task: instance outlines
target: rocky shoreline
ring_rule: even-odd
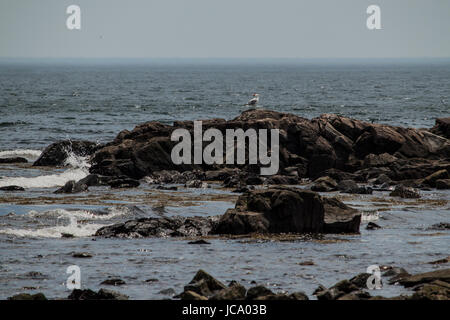
[[[111,143],[100,145],[88,141],[56,142],[45,149],[33,166],[64,166],[68,149],[77,155],[89,157],[90,175],[78,181],[70,181],[54,193],[75,193],[87,191],[91,186],[109,186],[113,188],[130,188],[139,187],[141,178],[149,183],[158,185],[158,189],[177,190],[171,184],[183,184],[188,188],[206,188],[211,181],[220,181],[223,188],[230,188],[241,194],[234,209],[230,209],[219,218],[199,217],[149,218],[136,220],[102,228],[96,232],[97,236],[116,237],[181,236],[230,235],[260,233],[358,233],[361,219],[360,214],[337,199],[322,198],[317,192],[338,192],[352,194],[371,194],[374,190],[390,192],[390,197],[420,198],[420,190],[450,189],[450,118],[437,119],[434,127],[430,129],[414,129],[375,124],[331,114],[326,114],[310,120],[295,115],[266,110],[252,109],[244,112],[234,120],[214,119],[202,121],[205,128],[215,128],[223,132],[229,129],[280,129],[280,169],[278,174],[271,176],[259,175],[259,165],[176,165],[171,161],[170,152],[175,143],[169,138],[175,129],[182,128],[193,131],[193,121],[177,121],[171,127],[154,121],[139,125],[132,131],[123,130]],[[313,181],[309,192],[296,187],[305,181]]]
[[[382,279],[388,278],[388,285],[400,285],[412,289],[413,294],[386,298],[378,295],[370,295],[377,290],[368,290],[368,284],[376,281],[370,273],[361,273],[350,279],[340,281],[329,288],[320,285],[312,294],[318,300],[450,300],[450,269],[443,269],[414,275],[410,275],[407,271],[401,268],[389,266],[383,266],[383,275],[379,280],[382,286]],[[183,292],[176,295],[172,294],[174,299],[179,300],[201,301],[208,300],[214,301],[223,300],[244,300],[248,301],[287,300],[303,301],[311,299],[302,291],[292,293],[280,292],[276,293],[262,285],[257,285],[247,289],[237,281],[231,281],[227,286],[203,270],[199,270],[193,278],[184,288]],[[98,292],[88,289],[74,289],[66,299],[71,300],[128,300],[128,296],[115,291],[102,288]],[[43,293],[30,294],[22,293],[7,298],[11,300],[48,300]],[[119,279],[115,279],[114,286],[124,282]],[[110,284],[105,282],[101,284]]]

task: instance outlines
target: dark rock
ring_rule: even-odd
[[[115,179],[108,182],[108,185],[112,188],[134,188],[139,186],[140,184],[140,182],[134,179],[126,178],[117,178],[119,179]]]
[[[403,185],[399,185],[395,188],[396,189],[389,194],[389,195],[393,197],[410,198],[415,199],[420,198],[420,194],[415,190],[411,188],[404,187]]]
[[[439,270],[423,273],[410,276],[399,280],[399,283],[406,287],[412,287],[416,285],[427,283],[430,283],[437,280],[442,281],[448,283],[450,283],[450,269],[443,269]]]
[[[74,235],[73,234],[65,233],[61,233],[61,237],[64,238],[74,238]]]
[[[438,180],[449,179],[450,177],[450,176],[447,170],[443,169],[445,170],[440,170],[428,176],[423,180],[423,184],[432,187],[436,187],[436,181]]]
[[[381,225],[380,227],[378,224],[371,222],[369,222],[366,227],[367,230],[372,230],[381,229]]]
[[[217,280],[209,274],[202,270],[199,270],[189,284],[184,287],[184,291],[185,293],[189,291],[196,293],[201,296],[208,297],[214,295],[218,291],[223,290],[227,288],[224,284]]]
[[[129,238],[154,237],[199,237],[208,235],[216,218],[198,217],[185,217],[175,216],[177,217],[147,218],[141,218],[136,220],[132,220],[100,228],[95,234],[95,236]]]
[[[212,234],[238,234],[261,233],[301,233],[308,232],[353,233],[359,231],[360,215],[358,211],[347,206],[338,200],[323,198],[316,193],[296,188],[277,187],[264,190],[256,190],[245,193],[238,198],[235,209],[229,209],[213,227]]]
[[[436,180],[436,188],[442,190],[446,190],[450,189],[450,179],[438,179],[440,180]]]
[[[73,153],[77,156],[87,156],[91,155],[100,148],[103,147],[97,143],[86,141],[77,141],[65,140],[56,142],[47,147],[41,154],[39,158],[34,162],[33,166],[63,166],[69,154]]]
[[[177,297],[181,299],[181,300],[185,300],[189,301],[189,300],[193,301],[197,301],[208,300],[208,298],[195,292],[191,291],[184,291]]]
[[[244,300],[246,295],[246,288],[240,284],[236,282],[233,282],[229,287],[219,291],[210,298],[210,300]]]
[[[26,190],[24,188],[19,186],[14,186],[14,185],[12,186],[8,186],[0,187],[0,191],[22,191]]]
[[[66,193],[78,193],[83,192],[88,190],[88,186],[87,185],[83,183],[75,182],[74,180],[70,180],[62,187],[54,192],[55,194]]]
[[[386,174],[382,173],[374,180],[374,184],[379,185],[383,185],[388,184],[388,185],[392,183],[392,180]]]
[[[189,243],[187,244],[211,244],[211,243],[206,241],[202,239],[194,241],[187,242]]]
[[[328,192],[337,190],[337,185],[336,181],[331,178],[327,176],[325,176],[319,178],[315,180],[313,185],[311,188],[312,191],[321,192]]]
[[[335,198],[323,198],[324,210],[324,227],[323,231],[326,233],[359,233],[359,228],[361,220],[361,215],[357,210],[350,207]]]
[[[92,254],[85,252],[77,252],[72,254],[72,257],[77,258],[92,258]]]
[[[166,289],[164,289],[158,292],[160,294],[166,296],[174,296],[176,293],[174,289],[170,288]]]
[[[377,167],[385,167],[397,161],[398,159],[394,156],[388,153],[378,154],[371,154],[367,155],[364,159],[364,164],[363,162],[364,167],[368,168]]]
[[[255,300],[260,297],[268,296],[270,295],[271,296],[275,294],[272,291],[265,287],[261,285],[260,285],[248,289],[246,296],[246,300]]]
[[[95,292],[89,289],[74,289],[68,297],[69,300],[127,300],[128,296],[121,294],[117,292],[105,289],[101,289],[97,292]]]
[[[124,285],[127,283],[123,280],[118,278],[114,278],[110,279],[107,279],[100,283],[102,285],[108,285],[117,286]]]
[[[450,229],[450,223],[447,223],[443,222],[441,223],[435,224],[428,228],[430,230],[446,230]]]
[[[7,300],[25,300],[42,301],[47,300],[47,299],[43,293],[30,294],[26,293],[21,293],[7,298],[9,299]]]
[[[430,131],[435,134],[441,136],[445,138],[450,139],[450,117],[446,118],[440,118],[436,119],[436,123],[435,125]]]
[[[11,158],[0,158],[0,164],[5,164],[22,163],[27,163],[28,161],[28,160],[22,157],[13,157]]]
[[[434,261],[428,263],[431,264],[435,265],[438,264],[443,264],[450,263],[450,256],[448,256],[448,257]]]
[[[429,283],[422,284],[413,289],[416,291],[409,299],[410,300],[446,300],[446,301],[450,300],[450,283],[437,280]]]

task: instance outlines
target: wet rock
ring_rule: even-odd
[[[448,283],[450,283],[450,269],[443,269],[439,270],[423,273],[410,276],[399,280],[399,283],[406,287],[412,287],[420,284],[429,283],[439,280]]]
[[[344,280],[340,281],[333,286],[328,289],[322,286],[319,287],[314,293],[318,300],[362,300],[371,298],[370,294],[362,290],[362,289],[367,287],[367,281],[371,275],[367,273],[362,273],[354,277],[349,280]]]
[[[97,292],[94,291],[90,289],[74,289],[68,297],[69,300],[128,300],[128,296],[125,295],[114,291],[105,289],[101,289]]]
[[[355,209],[348,206],[335,198],[323,198],[324,212],[324,227],[323,231],[326,233],[359,233],[359,229],[361,220],[361,215],[359,211]]]
[[[316,193],[296,188],[280,187],[275,187],[264,190],[256,190],[245,193],[238,198],[235,209],[229,209],[213,227],[212,234],[238,234],[261,233],[284,233],[327,232],[335,233],[348,232],[358,232],[361,217],[358,211],[347,206],[338,200],[323,198]]]
[[[273,296],[274,294],[271,290],[261,285],[253,287],[252,287],[248,289],[246,296],[246,299],[249,300],[255,300],[260,297],[269,296]]]
[[[371,154],[367,155],[364,159],[364,164],[363,162],[364,167],[368,168],[375,167],[385,167],[397,161],[399,159],[394,156],[388,153],[378,154]]]
[[[246,295],[246,288],[237,282],[232,282],[228,287],[224,289],[219,291],[210,298],[210,300],[244,300]]]
[[[297,177],[296,176],[276,175],[268,178],[267,179],[264,183],[267,185],[294,185],[298,184],[299,181]],[[262,179],[261,182],[262,184]]]
[[[435,134],[441,136],[445,138],[450,139],[450,117],[446,118],[440,118],[436,119],[435,125],[430,131]]]
[[[310,260],[306,261],[303,261],[298,263],[298,265],[305,266],[311,266],[316,264],[312,261]]]
[[[108,285],[117,286],[124,285],[127,283],[123,280],[118,278],[114,278],[110,279],[107,279],[100,283],[102,285]]]
[[[207,188],[208,186],[208,184],[199,180],[191,180],[187,182],[186,181],[185,187],[188,188]]]
[[[91,155],[100,148],[103,146],[93,142],[85,141],[77,141],[65,140],[56,142],[50,145],[43,151],[38,159],[34,162],[33,166],[64,166],[65,162],[71,152],[77,156],[87,156]]]
[[[0,187],[0,191],[24,191],[26,190],[22,187],[13,185],[12,186],[8,186]]]
[[[117,178],[119,179],[115,179],[108,182],[108,185],[112,188],[118,189],[119,188],[134,188],[139,186],[140,184],[141,183],[137,180],[128,178]]]
[[[206,241],[202,239],[194,241],[187,242],[189,243],[187,244],[211,244],[211,243]]]
[[[169,289],[164,289],[158,292],[160,294],[165,296],[169,296],[171,297],[175,295],[176,293],[174,289],[172,288],[167,288]]]
[[[323,177],[321,177],[315,180],[313,185],[311,188],[312,191],[321,192],[328,192],[337,190],[337,185],[336,181],[331,178],[327,176]]]
[[[189,300],[193,301],[197,301],[208,300],[208,298],[195,292],[191,291],[184,291],[177,297],[181,299],[181,300],[185,300],[189,301]]]
[[[47,300],[46,296],[42,293],[31,294],[25,293],[19,293],[21,294],[17,294],[7,298],[9,299],[7,300],[25,300],[42,301]]]
[[[436,280],[429,283],[422,284],[414,288],[416,292],[408,299],[411,300],[450,300],[450,283],[438,280]]]
[[[363,186],[359,186],[352,180],[343,180],[338,184],[337,189],[339,190],[343,193],[356,194],[371,194],[373,193],[373,189],[369,187]]]
[[[408,188],[402,185],[398,185],[395,189],[395,190],[390,193],[389,195],[393,197],[409,198],[414,199],[420,198],[420,194],[415,190],[412,188]]]
[[[87,185],[82,183],[78,183],[73,180],[69,180],[65,185],[54,192],[55,194],[68,193],[78,193],[83,192],[88,190],[88,186]]]
[[[443,169],[444,170],[440,170],[430,175],[425,178],[424,179],[422,183],[425,185],[432,187],[436,187],[436,181],[439,180],[449,179],[450,177],[450,176],[447,170]]]
[[[159,190],[172,191],[177,191],[178,189],[178,187],[174,186],[166,187],[168,186],[162,186],[160,185],[155,188]]]
[[[12,157],[10,158],[0,158],[0,164],[6,164],[23,163],[27,163],[28,161],[28,160],[22,157]]]
[[[379,185],[388,185],[392,183],[392,180],[386,174],[382,173],[374,180],[374,184]]]
[[[238,198],[235,209],[229,209],[220,219],[217,225],[215,225],[212,231],[213,234],[245,234],[257,232],[258,233],[284,233],[319,232],[323,230],[323,219],[324,211],[321,197],[316,193],[295,188],[274,187],[266,190],[256,190],[245,193]]]
[[[430,264],[435,264],[433,265],[439,264],[443,264],[450,263],[450,256],[447,257],[443,259],[441,259],[434,261],[428,263]]]
[[[443,222],[441,223],[435,224],[428,228],[428,230],[446,230],[450,229],[450,223],[447,223]]]
[[[436,188],[442,190],[446,190],[450,189],[450,179],[438,179],[440,180],[436,180]]]
[[[184,287],[184,293],[189,292],[193,292],[201,296],[209,297],[213,295],[218,291],[223,290],[227,288],[224,284],[219,281],[203,270],[199,270],[189,284]]]
[[[404,268],[396,267],[393,267],[382,274],[384,277],[388,277],[389,279],[388,283],[390,284],[394,284],[398,283],[401,279],[411,276]]]
[[[74,235],[69,233],[61,233],[61,238],[74,238]]]
[[[72,257],[77,258],[92,258],[92,254],[91,254],[87,252],[76,252],[72,254]]]
[[[196,217],[185,217],[175,216],[177,217],[147,218],[136,219],[100,228],[95,234],[95,236],[109,237],[130,238],[155,237],[195,237],[206,236],[210,231],[214,221],[218,218]]]
[[[369,222],[366,227],[367,230],[372,230],[381,229],[381,225],[380,227],[378,224],[371,222]]]
[[[292,300],[296,301],[300,301],[309,300],[309,299],[305,293],[301,292],[294,292],[296,293],[288,294],[272,294],[263,296],[259,296],[253,300],[262,301],[292,301]]]

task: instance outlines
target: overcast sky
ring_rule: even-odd
[[[241,0],[21,0],[0,0],[0,57],[78,57],[145,58],[198,57],[221,58],[240,57],[271,58],[317,58],[430,57],[450,57],[450,0]],[[74,3],[81,7],[81,30],[70,31],[66,27],[66,7]],[[382,30],[368,30],[366,26],[367,7],[372,4],[380,5]]]

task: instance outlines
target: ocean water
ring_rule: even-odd
[[[219,215],[234,206],[237,195],[213,185],[206,189],[187,189],[182,186],[175,192],[158,190],[144,181],[138,189],[114,190],[104,187],[90,188],[88,192],[72,195],[52,194],[69,180],[78,180],[88,175],[89,165],[87,159],[70,154],[65,168],[35,168],[30,165],[47,145],[61,139],[83,139],[102,142],[111,141],[122,129],[130,129],[142,122],[155,120],[170,124],[175,120],[188,120],[218,117],[230,119],[240,114],[253,93],[261,94],[260,107],[293,113],[310,119],[324,113],[336,113],[364,120],[411,127],[432,127],[436,118],[450,115],[450,63],[379,63],[366,65],[357,63],[297,64],[223,64],[105,63],[44,64],[29,63],[15,64],[2,62],[0,66],[0,158],[18,156],[28,158],[29,164],[0,164],[0,186],[17,185],[26,188],[23,192],[0,192],[0,300],[20,292],[44,292],[49,298],[64,298],[70,293],[65,284],[67,266],[78,265],[81,269],[82,288],[100,289],[102,280],[112,277],[125,279],[126,285],[112,288],[136,299],[159,299],[171,296],[160,291],[170,288],[179,293],[201,267],[223,281],[238,280],[248,288],[256,282],[276,291],[304,291],[310,296],[318,284],[331,285],[365,271],[369,265],[392,265],[402,267],[413,273],[428,271],[438,267],[428,263],[449,256],[450,232],[427,229],[434,223],[450,222],[450,193],[446,191],[423,191],[421,200],[401,200],[388,197],[388,192],[376,192],[372,195],[341,196],[342,200],[364,213],[360,235],[328,235],[314,239],[300,237],[286,241],[271,239],[208,239],[210,245],[189,245],[187,239],[97,239],[91,236],[102,226],[140,217],[182,215]],[[389,286],[386,280],[383,289],[374,293],[389,296],[410,292],[399,286]],[[384,228],[374,231],[364,230],[368,221],[375,221]],[[93,258],[73,258],[73,252],[89,252]],[[73,234],[74,238],[60,238],[63,233]],[[300,265],[305,261],[314,261],[314,266]]]

